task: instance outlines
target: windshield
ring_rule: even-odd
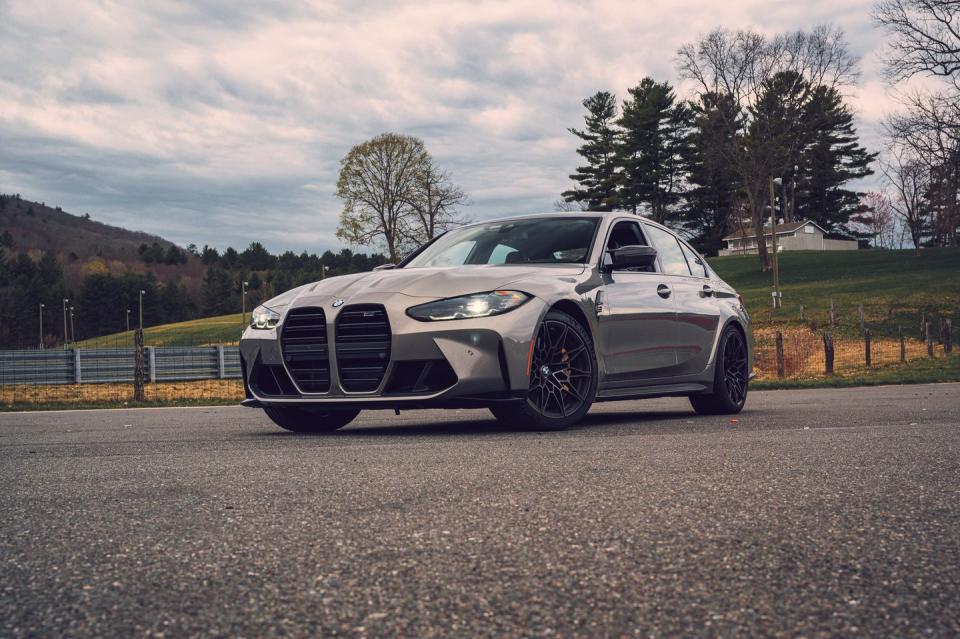
[[[572,217],[543,218],[496,223],[468,227],[451,231],[439,238],[405,264],[405,268],[469,265],[583,263],[588,259],[591,246],[599,218]]]

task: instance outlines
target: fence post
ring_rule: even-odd
[[[832,335],[828,332],[823,332],[822,336],[824,345],[825,361],[825,375],[831,375],[834,373],[834,345]]]
[[[931,326],[931,322],[926,322],[925,327],[926,336],[927,350],[928,357],[933,358],[934,356],[934,347],[933,336]]]
[[[952,322],[950,318],[946,318],[944,324],[945,322],[944,343],[944,351],[946,355],[952,353]]]
[[[865,362],[867,368],[871,367],[871,334],[869,329],[864,329],[865,347]]]
[[[905,341],[902,329],[902,327],[898,326],[899,350],[900,362],[905,364],[906,358],[906,354]]]
[[[78,384],[82,383],[82,375],[81,362],[80,349],[76,348],[72,348],[73,360],[73,369],[74,383]]]
[[[157,379],[156,368],[155,347],[147,346],[145,349],[147,356],[147,361],[148,379],[150,383],[155,383]]]
[[[864,331],[864,318],[863,303],[858,304],[858,314],[860,329],[862,331]]]
[[[225,366],[224,347],[221,343],[216,346],[217,351],[218,379],[225,379]]]
[[[144,401],[145,398],[144,389],[145,363],[144,358],[144,342],[142,329],[137,328],[134,332],[134,401]]]
[[[834,302],[831,298],[830,303],[830,325],[833,326],[835,325],[835,311]]]
[[[801,304],[799,307],[799,319],[801,322],[804,321],[804,306]]]
[[[785,375],[784,347],[783,344],[783,334],[779,330],[776,334],[775,346],[776,344],[776,356],[777,376],[782,379]]]

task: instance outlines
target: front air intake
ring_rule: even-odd
[[[371,392],[379,388],[390,359],[391,333],[387,316],[383,305],[351,305],[344,308],[337,317],[335,327],[335,339],[337,363],[341,386],[346,392]]]
[[[286,315],[281,330],[281,350],[287,369],[299,389],[305,393],[325,393],[329,391],[330,383],[330,368],[326,321],[323,309],[311,307],[294,308]]]

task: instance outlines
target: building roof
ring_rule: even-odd
[[[828,232],[814,222],[807,220],[801,220],[803,221],[785,223],[777,225],[777,235],[792,233],[809,224],[814,226],[825,234]],[[742,239],[748,239],[756,237],[756,234],[751,230],[742,231],[723,237],[722,241]],[[771,235],[771,228],[769,224],[764,227],[764,237]]]

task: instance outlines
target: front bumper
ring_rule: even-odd
[[[351,298],[345,306],[333,307],[334,298],[301,297],[295,306],[322,308],[326,317],[330,370],[329,390],[322,393],[303,392],[291,377],[285,363],[280,337],[286,312],[277,328],[269,330],[246,329],[240,347],[247,398],[258,405],[308,404],[344,408],[397,408],[475,405],[514,400],[525,395],[528,385],[528,359],[531,341],[547,306],[536,297],[514,310],[502,315],[477,319],[428,322],[417,321],[406,315],[406,308],[431,300],[422,298],[390,293]],[[368,392],[352,392],[345,389],[338,371],[335,326],[338,315],[354,306],[363,304],[382,304],[388,316],[391,333],[390,359],[378,388]],[[410,392],[410,383],[398,393],[397,379],[416,367],[411,363],[425,361],[446,362],[455,376],[449,385],[424,392]],[[257,383],[259,366],[286,372],[291,383],[282,394],[265,394]]]

